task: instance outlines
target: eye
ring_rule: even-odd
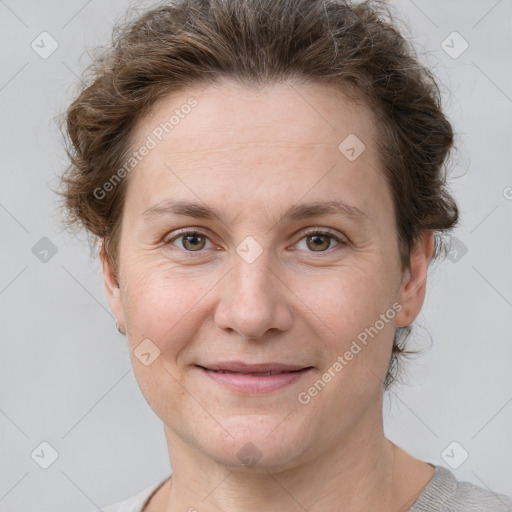
[[[319,230],[312,230],[307,232],[303,238],[299,242],[305,241],[306,250],[308,250],[311,252],[326,252],[331,247],[332,240],[336,241],[337,245],[335,246],[344,244],[343,240],[332,232]]]
[[[165,245],[174,245],[175,241],[182,239],[178,247],[187,251],[188,252],[199,252],[204,249],[207,241],[209,241],[208,237],[205,234],[198,231],[186,231],[179,233],[170,239],[165,241]]]
[[[165,245],[173,245],[187,252],[200,252],[206,248],[207,242],[211,242],[205,233],[194,230],[190,230],[176,233],[172,238],[165,240]],[[346,243],[342,238],[331,232],[316,229],[308,231],[298,243],[305,241],[306,251],[311,252],[327,252],[327,250],[332,248],[331,246],[333,239],[336,243],[336,247]],[[174,243],[180,240],[179,245]]]

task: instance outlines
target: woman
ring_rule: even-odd
[[[63,194],[71,222],[80,222],[99,241],[106,293],[120,332],[127,335],[135,375],[146,400],[164,424],[173,475],[106,511],[367,511],[457,511],[512,510],[511,499],[458,480],[447,469],[416,459],[384,437],[382,422],[382,395],[395,378],[408,329],[423,307],[429,263],[443,252],[442,236],[457,224],[458,209],[447,189],[442,166],[453,143],[452,128],[440,109],[435,80],[416,60],[408,45],[377,5],[303,0],[182,0],[146,12],[117,32],[112,48],[94,63],[89,81],[66,113],[71,164],[63,179]]]

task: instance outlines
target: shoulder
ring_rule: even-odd
[[[149,486],[143,489],[134,495],[128,498],[110,505],[106,507],[102,508],[103,512],[142,512],[147,503],[160,486],[169,479],[169,475],[163,479],[161,479],[153,483]]]
[[[502,494],[496,493],[489,489],[485,489],[468,482],[457,482],[457,487],[452,500],[453,508],[457,505],[460,507],[453,510],[475,511],[482,512],[512,512],[512,498]]]
[[[512,512],[512,498],[502,494],[493,492],[492,490],[483,488],[466,481],[458,481],[452,472],[440,466],[435,466],[435,474],[415,503],[409,510],[415,512]]]

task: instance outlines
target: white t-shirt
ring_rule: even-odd
[[[440,466],[431,464],[435,469],[434,475],[416,501],[407,512],[512,512],[512,498],[477,486],[468,482],[459,482],[452,472]],[[142,512],[152,496],[156,491],[170,477],[166,477],[146,488],[130,498],[103,509],[103,512]]]

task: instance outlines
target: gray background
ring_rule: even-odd
[[[125,338],[117,333],[105,297],[98,259],[91,258],[85,236],[74,238],[60,230],[56,198],[52,191],[66,162],[55,118],[73,96],[77,77],[89,60],[84,50],[109,41],[113,22],[123,14],[128,3],[123,0],[104,2],[97,0],[48,1],[0,0],[1,65],[0,90],[1,120],[1,157],[0,216],[3,240],[1,255],[0,294],[2,344],[0,356],[0,511],[89,511],[122,499],[166,476],[170,470],[162,424],[145,402],[132,372]],[[512,320],[511,251],[512,205],[511,143],[512,79],[509,52],[512,45],[512,1],[401,1],[393,2],[410,31],[409,35],[442,82],[446,109],[456,129],[458,150],[452,160],[453,186],[462,214],[451,258],[432,268],[426,303],[418,319],[412,344],[425,348],[425,353],[408,364],[409,384],[397,387],[385,400],[385,429],[388,437],[418,458],[450,468],[467,451],[470,455],[454,472],[458,477],[512,496],[512,371]],[[56,51],[44,60],[30,45],[45,30],[59,43]],[[456,54],[464,42],[451,35],[456,30],[470,45],[458,58],[452,58],[440,47],[444,39]],[[41,467],[51,452],[39,444],[47,441],[58,453],[58,458],[47,470]],[[44,255],[45,236],[58,250]]]

